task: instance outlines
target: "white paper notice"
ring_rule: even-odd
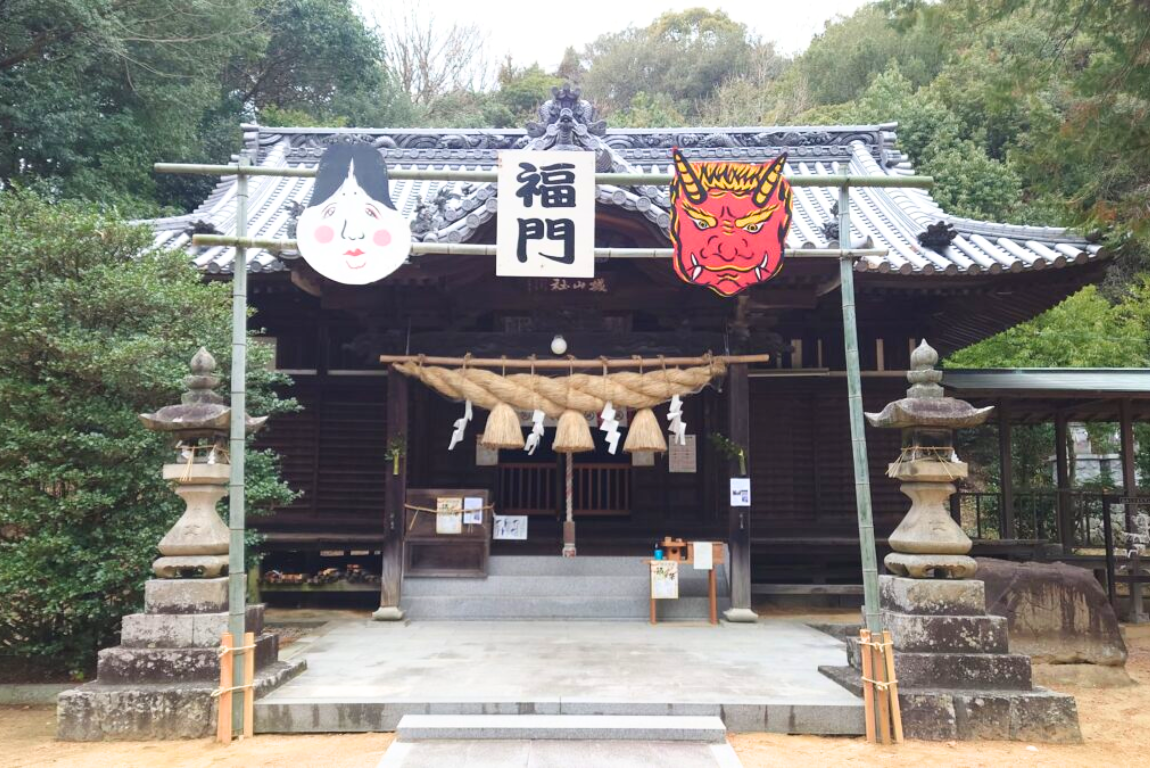
[[[750,478],[730,478],[730,505],[733,507],[747,507],[751,506],[751,493]]]
[[[693,542],[693,565],[696,570],[711,570],[713,567],[713,546],[712,542],[698,542]]]
[[[462,533],[462,512],[449,512],[447,513],[436,513],[436,534],[458,534]]]
[[[528,516],[507,516],[495,515],[494,520],[494,527],[493,538],[499,540],[527,540]]]
[[[483,525],[483,499],[480,497],[465,497],[463,506],[464,512],[464,517],[463,522],[467,525]]]

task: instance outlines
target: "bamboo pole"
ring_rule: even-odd
[[[295,253],[298,249],[296,240],[290,239],[240,237],[228,235],[197,234],[192,236],[192,245],[196,247],[235,247],[239,246],[257,248],[276,253]],[[424,242],[412,243],[411,254],[419,255],[495,256],[498,246],[491,244]],[[861,257],[883,257],[889,254],[889,249],[883,248],[837,249],[825,248],[794,248],[785,250],[785,258],[841,258],[846,256]],[[670,258],[675,254],[672,248],[594,248],[594,254],[596,259],[649,258]]]
[[[928,188],[933,185],[933,177],[918,175],[898,176],[844,175],[832,177],[821,175],[790,175],[786,178],[792,187],[812,187],[843,186],[869,188]],[[316,177],[318,166],[272,167],[255,166],[242,169],[236,165],[186,164],[177,163],[156,163],[153,167],[156,173],[228,176]],[[391,166],[388,170],[389,178],[395,180],[417,180],[491,182],[497,181],[497,170],[458,170],[423,168],[406,168]],[[650,185],[669,185],[675,176],[669,173],[612,173],[595,173],[596,184],[619,186]]]
[[[229,632],[224,632],[221,639],[221,646],[224,651],[220,657],[220,694],[217,698],[217,741],[221,743],[230,744],[232,739],[232,692],[228,689],[232,686],[234,657],[232,651],[234,646],[233,635]]]
[[[230,416],[229,539],[229,565],[228,578],[229,610],[228,629],[232,638],[243,638],[246,628],[245,523],[246,357],[247,287],[246,247],[236,247],[232,284],[232,346]],[[248,185],[246,175],[240,175],[237,180],[236,232],[241,238],[246,236],[247,222]],[[232,685],[240,689],[235,692],[240,706],[234,707],[233,730],[242,731],[243,702],[246,695],[243,689],[243,669],[235,665]],[[239,166],[246,167],[249,158],[241,157]]]
[[[867,743],[876,743],[874,685],[869,681],[873,679],[873,662],[870,650],[871,633],[865,628],[860,631],[858,649],[861,661],[861,680],[864,702],[864,717]]]
[[[243,706],[243,736],[249,738],[254,735],[254,704],[255,656],[256,652],[255,643],[255,634],[247,631],[244,635],[243,676],[244,693]]]
[[[904,740],[897,679],[895,674],[894,651],[890,632],[884,629],[883,636],[883,641],[885,645],[886,657],[886,679],[889,685],[890,699],[890,707],[895,743],[900,745]]]
[[[543,360],[496,358],[471,358],[411,355],[381,355],[378,360],[382,364],[421,363],[425,365],[448,366],[466,366],[470,368],[545,369],[559,369],[566,370],[577,368],[601,370],[605,367],[609,369],[620,369],[637,368],[658,369],[664,366],[702,366],[711,363],[735,364],[742,363],[766,363],[772,359],[768,354],[730,356],[726,355],[687,357],[592,359],[553,359]]]
[[[886,659],[886,649],[883,645],[883,635],[872,635],[872,645],[865,650],[873,657],[872,668],[877,703],[877,711],[878,727],[881,743],[888,746],[891,742],[890,691],[886,684],[888,681]]]
[[[862,399],[855,296],[852,259],[844,258],[840,261],[841,294],[847,374],[849,420],[852,442],[853,466],[864,594],[864,611],[867,629],[874,635],[880,635],[882,629],[879,611],[878,576],[868,462]],[[839,243],[849,249],[851,241],[850,204],[849,188],[841,187],[839,197]],[[840,166],[845,174],[846,165]]]

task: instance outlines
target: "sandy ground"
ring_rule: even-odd
[[[824,766],[928,765],[932,768],[997,768],[1001,766],[1104,766],[1118,768],[1148,765],[1150,750],[1150,625],[1126,630],[1130,655],[1127,670],[1141,685],[1120,689],[1064,688],[1077,697],[1085,744],[1069,746],[998,742],[962,743],[909,742],[897,747],[869,746],[861,738],[828,738],[746,734],[732,735],[731,742],[747,768],[801,765],[805,768]],[[59,768],[211,768],[374,768],[393,738],[391,734],[312,736],[261,736],[225,747],[208,740],[177,742],[77,744],[54,742],[54,710],[50,708],[0,708],[0,768],[54,767]]]

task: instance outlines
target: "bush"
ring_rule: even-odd
[[[75,673],[90,667],[97,649],[113,642],[121,615],[138,609],[159,538],[181,513],[182,503],[160,478],[160,466],[174,455],[166,439],[144,429],[136,414],[178,401],[190,357],[201,344],[215,354],[226,379],[230,349],[230,304],[227,284],[203,282],[184,252],[154,249],[150,231],[73,203],[51,203],[28,192],[0,192],[0,473],[0,656],[48,658],[61,669]],[[254,450],[249,456],[249,507],[254,515],[286,502],[292,495],[279,478],[274,455]],[[268,414],[295,407],[272,392],[277,377],[265,369],[267,349],[250,345],[249,413]]]

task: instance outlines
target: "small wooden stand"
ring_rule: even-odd
[[[717,600],[717,585],[716,566],[724,563],[724,545],[720,542],[712,542],[712,566],[708,572],[709,624],[718,625]],[[663,561],[648,559],[644,561],[649,567],[651,563],[665,562],[676,562],[682,565],[694,565],[694,542],[687,543],[680,539],[672,539],[668,537],[663,540],[661,547],[668,552],[668,557]],[[657,623],[656,599],[652,596],[650,600],[650,623],[653,625]]]
[[[247,692],[243,704],[243,737],[251,737],[254,733],[254,708],[255,638],[254,633],[249,632],[244,634],[244,644],[235,648],[232,633],[223,633],[219,650],[220,660],[220,687],[212,693],[218,700],[217,742],[226,743],[232,742],[233,692],[238,689],[232,685],[236,655],[243,655],[243,684],[238,688]]]
[[[869,743],[891,744],[892,730],[894,743],[903,743],[903,737],[897,680],[894,669],[893,646],[889,631],[884,631],[880,639],[876,639],[868,630],[860,630],[859,647],[862,664],[862,681],[865,715],[866,736]]]

